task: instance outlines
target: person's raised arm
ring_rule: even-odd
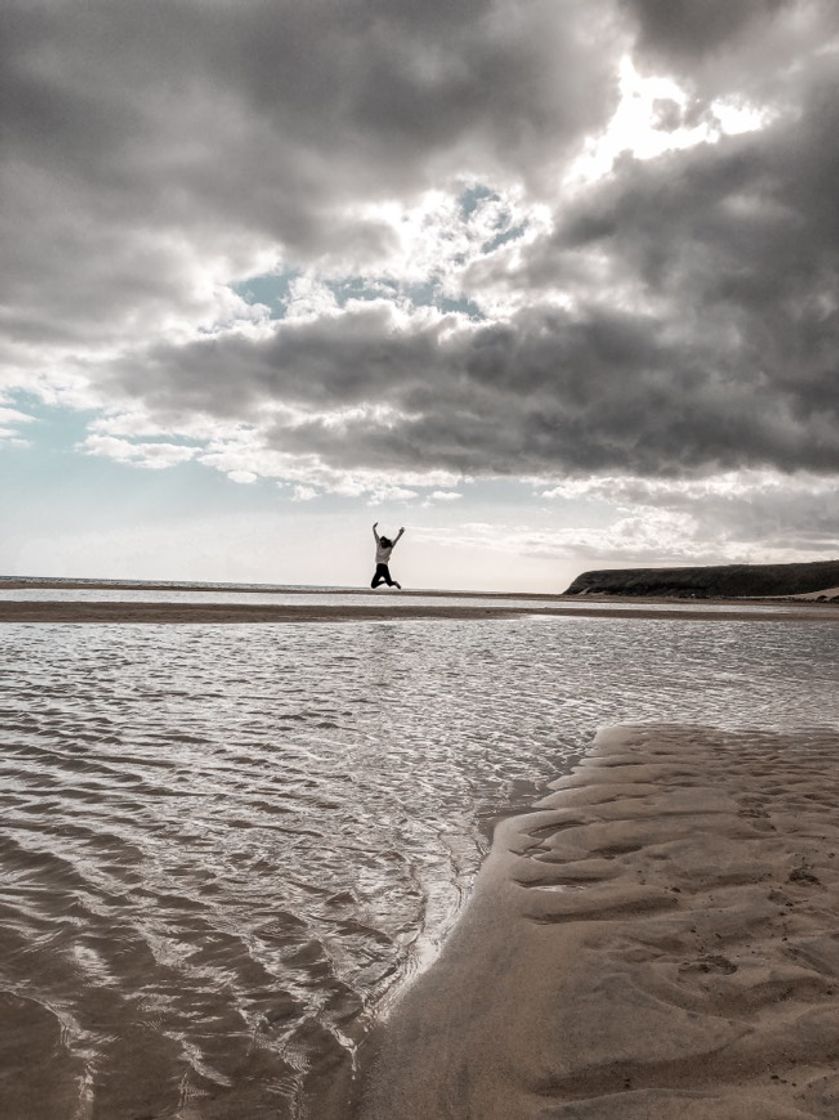
[[[379,539],[379,535],[377,529],[378,522],[373,524],[372,530],[374,537],[378,545]]]
[[[400,527],[400,528],[393,542],[394,547],[404,533],[404,527]]]

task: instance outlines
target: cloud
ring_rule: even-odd
[[[32,423],[36,418],[15,408],[5,406],[2,402],[2,397],[0,397],[0,443],[10,446],[22,448],[29,446],[29,442],[21,436],[18,426]]]
[[[639,49],[649,51],[668,60],[682,62],[706,58],[709,53],[736,46],[756,23],[764,24],[786,10],[801,6],[786,0],[740,0],[735,4],[722,0],[706,0],[700,6],[688,0],[624,0],[624,7],[635,14],[639,27]]]
[[[708,546],[700,540],[698,523],[690,515],[660,510],[643,516],[626,515],[615,518],[606,526],[571,527],[537,526],[525,520],[510,523],[492,524],[468,522],[452,527],[436,527],[432,530],[418,529],[414,534],[421,540],[433,540],[436,546],[450,546],[501,553],[513,557],[540,558],[558,561],[572,559],[584,563],[596,563],[608,558],[612,562],[628,564],[678,562],[703,552],[709,559],[719,559],[715,544]]]
[[[222,291],[225,281],[248,275],[279,257],[311,262],[326,257],[357,265],[385,251],[393,235],[389,223],[358,213],[372,202],[411,197],[463,173],[537,182],[583,133],[601,124],[614,99],[603,3],[571,0],[561,8],[542,0],[523,9],[511,0],[413,4],[342,0],[313,0],[305,5],[152,0],[138,5],[97,0],[79,7],[42,0],[12,0],[6,12],[2,50],[5,176],[3,226],[6,326],[24,364],[28,347],[49,341],[68,358],[82,343],[104,349],[127,339],[223,318],[225,297],[235,315],[246,313]]]
[[[710,112],[714,101],[722,97],[764,104],[776,102],[794,104],[802,72],[819,63],[839,27],[839,11],[830,0],[738,0],[737,4],[721,0],[704,0],[700,5],[690,0],[621,0],[621,5],[637,32],[632,54],[639,66],[648,71],[675,73],[692,98],[690,112],[694,119]]]
[[[3,151],[3,385],[99,411],[82,446],[88,453],[155,470],[192,460],[244,483],[263,476],[289,482],[298,501],[328,491],[380,501],[451,492],[466,477],[683,479],[760,470],[839,475],[839,390],[835,372],[839,325],[839,224],[837,214],[835,5],[807,0],[690,3],[686,0],[396,2],[317,0],[304,4],[202,3],[20,2],[10,4],[2,47],[7,130]],[[664,83],[640,116],[624,113],[625,151],[609,166],[571,185],[574,163],[607,134],[629,54],[635,66]],[[287,277],[280,308],[246,301],[244,280],[271,274]],[[600,151],[617,154],[620,128]]]
[[[544,499],[595,502],[617,513],[619,519],[649,526],[662,525],[661,517],[696,528],[692,548],[705,548],[712,562],[731,562],[805,559],[839,553],[839,510],[835,505],[836,478],[801,473],[791,476],[769,470],[711,474],[699,479],[656,479],[622,476],[568,480],[540,493]],[[682,547],[682,555],[689,557],[690,547]]]
[[[649,309],[646,334],[669,354],[671,377],[665,391],[662,427],[673,431],[681,413],[686,461],[694,450],[707,463],[772,463],[780,467],[837,470],[839,462],[833,431],[839,400],[832,356],[837,340],[839,233],[833,201],[838,186],[834,163],[824,157],[834,144],[828,123],[839,110],[837,91],[820,87],[808,89],[801,119],[776,123],[758,134],[731,138],[711,147],[645,164],[634,163],[562,220],[551,246],[542,245],[532,259],[533,276],[561,266],[563,257],[607,256],[613,283],[633,288]]]
[[[80,444],[80,449],[91,455],[104,457],[133,466],[156,470],[164,469],[191,460],[196,454],[196,448],[182,445],[163,443],[135,443],[110,436],[98,435],[90,435]]]
[[[384,484],[374,488],[371,492],[370,496],[369,505],[376,505],[386,502],[408,502],[418,497],[418,491],[404,487]]]
[[[313,500],[318,496],[318,492],[312,487],[298,485],[294,487],[292,495],[292,501],[299,502],[305,502]]]
[[[736,251],[724,213],[718,217],[719,256],[710,264],[712,222],[697,262],[684,276],[668,277],[668,261],[650,260],[670,305],[654,313],[622,312],[598,303],[567,311],[542,307],[517,313],[504,323],[477,325],[449,316],[398,319],[387,305],[374,304],[303,323],[278,322],[269,337],[213,339],[156,351],[145,363],[114,368],[120,393],[139,396],[147,407],[171,415],[193,411],[254,425],[253,450],[316,458],[333,469],[418,470],[431,467],[457,474],[549,474],[615,471],[656,475],[762,465],[828,471],[839,465],[836,382],[827,359],[833,330],[829,316],[821,319],[822,343],[817,345],[820,310],[808,301],[807,276],[801,302],[793,289],[786,310],[777,290],[793,284],[792,263],[783,275],[764,279],[762,265],[754,284],[769,287],[765,295],[751,290],[742,257],[725,262]],[[667,228],[667,199],[659,204],[660,252],[666,255],[672,237],[674,262],[684,260],[691,242]],[[629,220],[617,222],[615,261],[633,225]],[[626,246],[626,252],[655,253],[644,238]],[[594,234],[568,234],[572,254]],[[801,319],[815,332],[802,349]],[[726,275],[745,293],[738,304]],[[673,205],[674,225],[685,220],[681,206]]]

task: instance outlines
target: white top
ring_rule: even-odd
[[[401,529],[389,546],[382,545],[381,538],[374,526],[373,532],[376,543],[376,564],[388,564],[390,556],[402,533]]]

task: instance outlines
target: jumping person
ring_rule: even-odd
[[[385,536],[380,536],[377,531],[378,521],[373,526],[373,534],[376,541],[376,570],[371,583],[371,588],[375,589],[383,582],[390,586],[401,590],[401,585],[391,578],[388,565],[391,553],[404,532],[404,528],[400,528],[396,537],[393,541]]]

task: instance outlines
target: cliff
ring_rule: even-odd
[[[577,577],[566,591],[566,595],[603,594],[630,596],[667,596],[703,598],[716,597],[726,598],[797,595],[839,588],[839,560],[818,562],[765,565],[737,565],[664,568],[612,569],[585,572]]]

